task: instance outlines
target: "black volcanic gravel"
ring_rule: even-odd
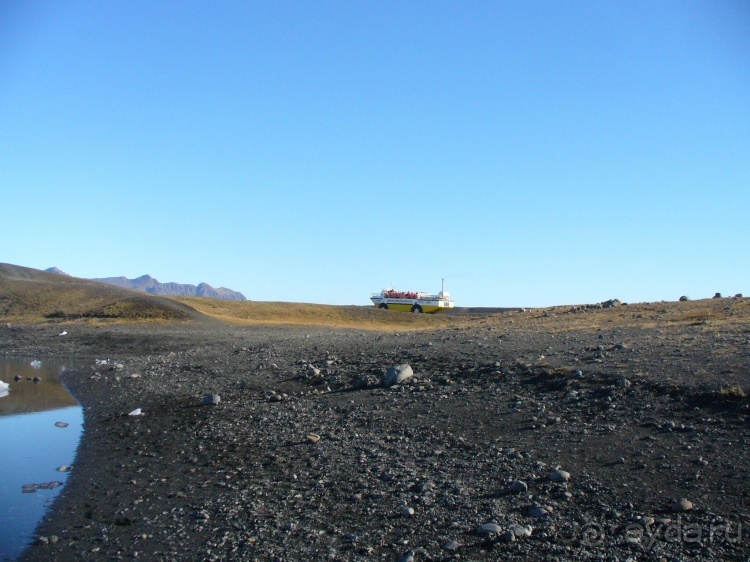
[[[0,353],[38,357],[73,356],[87,360],[91,367],[64,375],[64,380],[85,409],[85,432],[72,473],[53,510],[39,528],[40,541],[25,552],[24,560],[409,560],[693,560],[750,560],[750,408],[738,388],[750,389],[750,343],[747,326],[540,333],[503,332],[487,326],[416,333],[386,333],[311,327],[232,327],[213,325],[66,327],[69,335],[58,338],[59,326],[0,326]],[[385,369],[406,362],[416,374],[407,384],[383,388]],[[567,482],[554,482],[549,478],[558,467],[571,475]],[[219,404],[203,405],[205,395],[219,394]],[[496,533],[477,532],[485,523],[494,523]],[[693,508],[676,512],[683,497]],[[140,407],[142,416],[127,415]]]

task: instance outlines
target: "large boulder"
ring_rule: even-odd
[[[400,384],[408,380],[414,376],[412,368],[407,364],[400,364],[402,365],[393,366],[388,369],[385,378],[384,386],[389,387],[395,384]]]

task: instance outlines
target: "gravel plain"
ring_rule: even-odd
[[[33,357],[76,357],[90,366],[64,375],[64,380],[85,410],[85,432],[68,482],[38,530],[39,541],[25,552],[23,560],[585,560],[616,561],[750,560],[750,401],[750,324],[697,322],[671,326],[596,325],[567,329],[520,329],[522,322],[501,324],[479,320],[433,330],[400,333],[310,326],[233,326],[221,323],[64,325],[68,334],[60,338],[61,325],[3,325],[0,329],[0,353]],[[397,384],[384,386],[388,368],[408,363],[412,374]],[[728,299],[729,306],[747,305],[747,299]],[[509,313],[520,319],[535,312]]]

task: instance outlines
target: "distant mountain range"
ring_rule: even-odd
[[[215,288],[205,282],[198,285],[175,283],[162,283],[148,274],[134,279],[129,279],[123,276],[119,277],[99,278],[89,279],[93,281],[157,295],[178,296],[194,296],[218,299],[243,301],[247,300],[243,294],[223,287]],[[52,267],[45,270],[45,271],[62,275],[69,275],[56,267]]]

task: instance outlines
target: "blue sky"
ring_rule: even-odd
[[[750,4],[743,1],[576,1],[396,2],[381,1],[199,2],[6,0],[0,4],[0,190],[4,232],[0,240],[0,261],[44,269],[54,265],[78,277],[151,275],[160,280],[230,287],[255,300],[367,305],[370,293],[391,285],[403,290],[438,291],[443,277],[458,306],[539,306],[595,302],[611,298],[637,302],[750,292]]]

